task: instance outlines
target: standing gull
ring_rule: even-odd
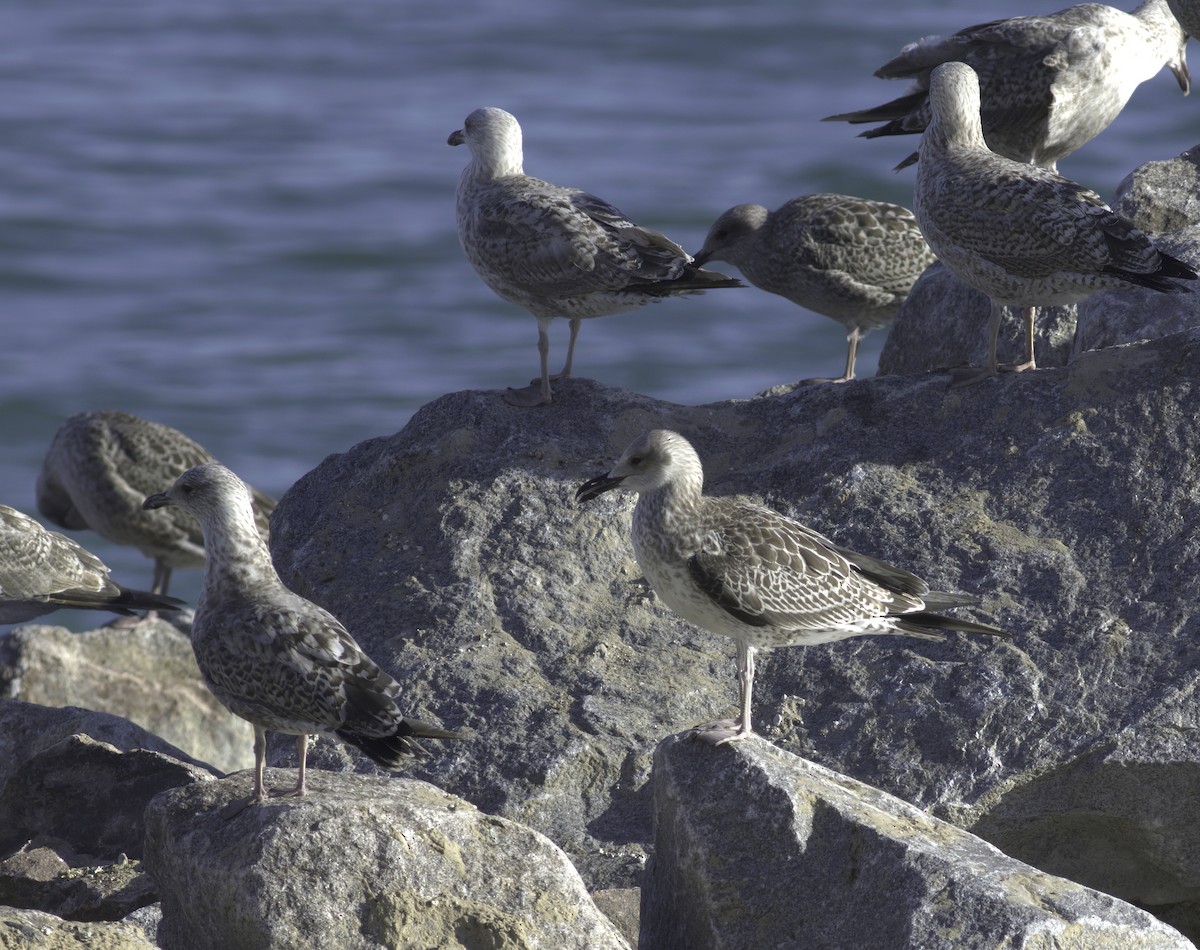
[[[63,535],[46,529],[37,521],[10,507],[0,505],[0,624],[20,623],[61,608],[102,610],[132,616],[136,609],[175,610],[183,603],[177,599],[126,588],[111,579],[109,569],[98,557]]]
[[[966,385],[998,374],[997,337],[1005,306],[1022,307],[1026,326],[1026,361],[1007,368],[1017,371],[1035,368],[1033,331],[1037,307],[1073,303],[1101,290],[1141,286],[1168,293],[1187,292],[1170,278],[1195,279],[1194,269],[1155,248],[1148,237],[1130,222],[1114,213],[1095,193],[1051,171],[998,156],[987,147],[980,124],[979,84],[975,72],[963,63],[945,63],[932,71],[930,86],[931,122],[922,139],[914,193],[914,211],[924,236],[939,259],[957,277],[991,298],[988,366],[970,374],[959,384]]]
[[[899,205],[836,194],[812,194],[792,199],[773,212],[758,204],[740,204],[723,213],[712,226],[694,262],[700,266],[712,259],[733,263],[751,284],[836,320],[848,330],[848,352],[843,376],[806,382],[844,382],[853,379],[858,343],[867,332],[890,324],[919,274],[936,259],[922,236],[912,212]]]
[[[1007,637],[999,628],[941,615],[935,611],[975,604],[975,598],[931,591],[921,578],[882,561],[841,548],[806,526],[766,507],[703,494],[703,472],[699,457],[686,439],[669,430],[652,430],[631,443],[611,472],[580,485],[576,497],[584,502],[618,486],[639,492],[632,520],[632,542],[637,561],[659,598],[685,619],[709,631],[734,638],[737,645],[740,712],[738,718],[696,727],[694,737],[716,745],[752,736],[751,709],[756,650],[783,646],[820,644],[863,635],[899,634],[940,641],[947,630]]]
[[[977,71],[983,91],[982,128],[989,146],[1000,155],[1056,170],[1056,163],[1094,138],[1116,118],[1138,86],[1168,66],[1186,96],[1191,86],[1185,55],[1186,34],[1168,7],[1168,0],[1145,0],[1132,14],[1098,3],[1079,4],[1049,15],[1019,17],[980,24],[947,36],[931,36],[909,45],[874,74],[881,78],[907,78],[915,81],[910,93],[876,108],[826,117],[856,123],[883,121],[887,124],[861,133],[866,138],[923,132],[931,120],[930,79],[932,69],[951,60],[966,63]],[[896,167],[903,168],[918,160],[915,152]]]
[[[458,186],[456,208],[458,235],[467,257],[485,283],[499,296],[532,312],[539,324],[540,385],[507,392],[505,399],[514,405],[531,406],[551,403],[548,330],[555,316],[570,320],[570,337],[566,362],[558,378],[570,377],[575,344],[582,319],[625,312],[666,297],[698,293],[713,288],[742,286],[741,281],[699,268],[682,248],[659,232],[636,225],[612,205],[579,189],[554,185],[524,174],[521,130],[516,118],[504,110],[490,107],[475,110],[448,139],[448,145],[467,144],[472,155]]]
[[[214,462],[185,471],[168,490],[144,499],[147,511],[173,506],[191,513],[202,526],[207,554],[203,587],[192,629],[192,644],[203,679],[220,702],[254,726],[255,788],[250,800],[233,804],[230,815],[269,796],[264,781],[266,730],[298,736],[298,783],[278,796],[306,795],[305,775],[308,734],[332,732],[386,768],[399,768],[405,757],[423,754],[415,737],[459,738],[458,734],[403,715],[398,704],[400,685],[368,657],[336,618],[322,608],[289,590],[278,577],[256,522],[251,491],[233,472]]]
[[[113,543],[135,547],[154,560],[153,592],[166,594],[172,568],[204,565],[203,537],[196,520],[182,510],[144,511],[142,499],[192,467],[215,460],[208,451],[174,428],[123,412],[99,411],[73,415],[56,431],[37,480],[37,506],[41,514],[66,530],[93,530]],[[255,521],[265,538],[274,500],[254,489]]]

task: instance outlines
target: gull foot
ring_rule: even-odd
[[[543,395],[540,384],[540,380],[535,380],[528,387],[521,389],[508,388],[503,395],[503,400],[510,405],[523,408],[530,408],[542,405],[548,405],[551,401],[549,397]]]
[[[696,741],[715,746],[751,738],[754,734],[751,730],[743,728],[741,721],[737,719],[727,719],[696,726],[688,734],[689,741]]]
[[[1012,372],[1017,373],[1029,370],[1036,369],[1036,362],[1031,360],[1015,364],[1001,364],[999,368],[1001,372]]]
[[[855,378],[852,376],[843,376],[835,378],[810,378],[801,380],[800,384],[804,386],[822,384],[837,384],[849,382]]]

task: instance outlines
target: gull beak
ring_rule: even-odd
[[[447,144],[451,146],[457,146],[465,143],[465,138],[464,131],[461,129],[450,134],[447,140]]]
[[[693,264],[698,267],[706,263],[711,259],[712,254],[713,253],[706,248],[702,248],[693,258]]]
[[[145,510],[151,510],[158,509],[173,504],[166,492],[160,492],[146,498],[141,507]]]
[[[618,487],[624,480],[625,476],[614,477],[606,474],[591,479],[581,485],[576,491],[576,500],[580,502],[589,501],[610,490]]]
[[[1185,96],[1189,94],[1190,90],[1190,71],[1182,54],[1178,62],[1169,64],[1169,67],[1174,75],[1181,90]]]

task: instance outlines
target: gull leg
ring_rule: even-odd
[[[541,376],[524,389],[509,388],[504,395],[505,402],[518,407],[532,407],[551,403],[550,375],[548,371],[549,331],[550,318],[538,317],[538,348],[540,363]]]
[[[847,336],[848,349],[845,369],[843,375],[837,378],[814,378],[802,380],[804,384],[828,383],[843,383],[855,379],[854,370],[858,345],[864,334],[860,328],[854,327]]]
[[[570,332],[566,361],[561,372],[550,378],[555,380],[568,378],[571,376],[573,360],[573,354],[576,342],[582,322],[581,318],[571,318],[569,322]]]
[[[307,794],[306,781],[306,755],[309,738],[308,734],[299,734],[297,738],[298,770],[297,784],[292,788],[271,793],[271,797],[302,797]]]
[[[1026,361],[1018,364],[1006,364],[1000,368],[1005,371],[1020,372],[1036,368],[1034,349],[1034,330],[1037,307],[1026,307],[1023,311],[1026,335]]]
[[[251,805],[265,801],[268,796],[264,780],[266,739],[266,730],[254,724],[255,781],[254,790],[249,797],[232,801],[221,810],[221,817],[227,820],[234,818]]]
[[[747,739],[752,737],[751,716],[752,694],[755,669],[755,648],[740,639],[737,643],[738,675],[740,695],[740,714],[737,719],[716,721],[695,727],[689,734],[690,739],[703,742],[714,746]]]
[[[999,329],[1004,315],[1004,306],[992,300],[988,327],[989,341],[988,365],[982,369],[969,369],[961,373],[956,372],[952,375],[964,377],[951,383],[951,388],[958,388],[974,384],[999,374],[999,368],[997,358],[997,342]]]

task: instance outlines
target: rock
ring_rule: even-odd
[[[1200,145],[1172,159],[1146,163],[1127,176],[1118,186],[1113,208],[1155,238],[1157,246],[1195,267],[1200,267],[1200,162]],[[1083,351],[1161,337],[1200,325],[1200,294],[1166,295],[1145,291],[1099,294],[1079,304],[1079,330],[1073,346],[1072,357]]]
[[[28,950],[35,947],[39,950],[79,950],[80,946],[92,950],[157,950],[138,927],[125,923],[106,923],[65,921],[52,915],[35,910],[17,909],[0,905],[0,950]]]
[[[0,790],[0,854],[42,833],[68,843],[74,850],[90,855],[115,858],[119,855],[142,857],[142,812],[149,801],[160,791],[210,779],[210,772],[158,752],[139,749],[124,751],[85,735],[72,735],[26,759]]]
[[[641,945],[662,950],[749,947],[919,947],[923,950],[1051,946],[1059,950],[1191,949],[1191,942],[1150,915],[1112,897],[1026,866],[959,828],[935,819],[892,796],[798,758],[759,739],[714,749],[676,736],[661,743],[654,758],[655,850],[643,890]]]
[[[21,849],[0,862],[0,904],[41,910],[62,918],[87,921],[120,919],[155,900],[150,879],[142,871],[140,861],[121,859],[108,863],[88,863],[87,859],[76,859],[74,867],[48,845]]]
[[[567,858],[544,837],[513,822],[481,814],[469,804],[422,782],[311,772],[311,795],[249,807],[231,820],[221,816],[221,807],[251,791],[250,774],[162,794],[147,808],[147,866],[158,887],[163,903],[158,937],[164,950],[188,948],[289,948],[317,945],[349,950],[390,947],[607,948],[628,947],[608,919],[596,909]]]
[[[0,694],[48,706],[80,706],[124,717],[226,773],[253,766],[252,731],[246,722],[233,716],[212,696],[200,677],[189,639],[161,618],[131,627],[106,627],[78,634],[57,626],[25,625],[0,636]]]
[[[954,638],[940,645],[889,636],[765,653],[755,689],[757,729],[782,748],[866,782],[969,830],[1014,795],[1031,795],[1063,765],[1100,751],[1119,732],[1149,717],[1199,672],[1200,551],[1193,528],[1200,477],[1200,393],[1189,369],[1200,359],[1200,330],[1162,340],[1083,354],[1070,366],[1005,377],[953,391],[944,377],[883,377],[839,386],[780,388],[768,397],[697,407],[675,406],[576,378],[559,385],[554,406],[532,412],[507,407],[495,392],[454,393],[424,407],[402,432],[332,456],[288,491],[272,519],[273,554],[284,580],[340,617],[366,649],[399,679],[414,713],[473,733],[473,738],[432,750],[412,771],[487,810],[530,824],[571,853],[592,888],[635,886],[650,838],[650,757],[657,740],[686,726],[734,712],[734,645],[685,624],[650,595],[631,556],[628,513],[634,500],[616,491],[585,508],[573,501],[578,483],[608,468],[637,432],[652,425],[676,428],[693,441],[705,462],[710,492],[752,494],[847,545],[916,571],[938,588],[976,593],[984,599],[975,615],[1013,631],[1009,644]],[[1169,829],[1189,815],[1144,786],[1124,806]],[[1191,893],[1191,879],[1180,876],[1169,896]],[[1192,770],[1164,762],[1185,788]]]

